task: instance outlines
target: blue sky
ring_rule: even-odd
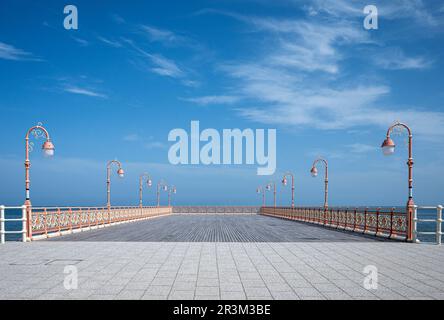
[[[379,30],[364,30],[363,25],[365,1],[241,1],[222,0],[218,1],[133,1],[73,1],[79,12],[79,30],[63,29],[63,4],[59,1],[0,1],[0,112],[2,120],[0,146],[0,204],[22,204],[24,196],[24,136],[28,128],[40,121],[49,130],[56,148],[55,158],[45,159],[35,150],[31,156],[31,198],[34,205],[102,205],[106,202],[105,163],[113,158],[122,161],[127,176],[120,181],[114,173],[112,180],[112,204],[138,204],[138,175],[145,171],[150,172],[155,182],[161,178],[177,186],[176,204],[260,204],[261,198],[255,192],[256,187],[271,180],[280,180],[283,172],[290,170],[296,175],[296,205],[322,205],[323,178],[312,179],[309,171],[314,158],[321,155],[330,161],[330,205],[404,205],[407,197],[406,134],[394,136],[398,151],[392,158],[383,157],[379,148],[388,126],[398,119],[411,125],[414,135],[414,175],[415,199],[418,204],[435,205],[443,201],[444,120],[443,59],[444,21],[444,1],[373,1],[379,12]],[[190,120],[199,120],[201,128],[254,128],[277,128],[277,172],[273,177],[256,176],[256,166],[174,166],[168,163],[168,132],[176,127],[189,130]],[[289,187],[278,190],[278,202],[289,204]],[[145,191],[145,203],[154,204],[155,189]]]

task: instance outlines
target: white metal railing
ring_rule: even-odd
[[[22,234],[22,241],[26,243],[26,206],[7,207],[1,204],[0,209],[0,243],[4,245],[6,238],[6,234]],[[22,211],[22,217],[20,218],[5,218],[5,210],[8,209],[21,209]],[[21,220],[22,224],[22,230],[16,230],[14,231],[10,230],[6,230],[6,226],[5,222],[16,222]]]
[[[437,206],[415,206],[413,221],[414,242],[420,242],[417,235],[435,235],[435,243],[440,246],[442,242],[442,221],[443,223],[442,215],[443,205]],[[430,219],[418,218],[418,209],[429,210],[436,210],[436,218]],[[418,231],[418,223],[435,223],[435,231]]]

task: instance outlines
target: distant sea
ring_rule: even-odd
[[[422,210],[418,210],[418,219],[436,219],[436,210],[420,209]],[[418,222],[418,231],[425,231],[429,232],[431,231],[435,231],[437,225],[433,222]],[[21,209],[5,209],[5,216],[8,220],[8,218],[21,218]],[[21,221],[13,222],[5,222],[6,230],[21,230]],[[419,240],[423,242],[435,242],[435,235],[419,235]],[[21,241],[21,234],[6,234],[6,241]],[[395,208],[399,211],[403,210],[403,208]]]

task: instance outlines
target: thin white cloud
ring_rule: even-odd
[[[442,24],[442,16],[443,15],[439,16],[432,11],[430,11],[423,0],[394,0],[390,1],[379,1],[380,10],[380,14],[384,17],[394,20],[395,19],[414,19],[416,23],[433,27],[437,27]]]
[[[149,149],[165,149],[169,146],[167,144],[157,141],[151,141],[144,144],[144,148]]]
[[[307,7],[314,11],[313,6],[327,14],[327,17],[312,19],[279,19],[267,17],[250,16],[215,10],[203,10],[198,14],[213,13],[225,15],[243,22],[252,27],[254,31],[268,33],[270,45],[267,53],[268,65],[278,66],[296,69],[300,71],[311,72],[319,71],[334,74],[340,73],[340,63],[348,57],[344,47],[378,44],[377,52],[373,57],[373,62],[380,67],[391,70],[400,69],[422,69],[430,66],[433,62],[423,56],[411,57],[399,48],[383,48],[380,40],[376,41],[371,38],[371,33],[365,30],[352,19],[358,15],[361,19],[364,15],[362,9],[367,4],[340,0],[340,1],[319,0]],[[399,7],[394,5],[383,5],[384,12],[395,18],[402,16],[417,15],[426,16],[426,11],[421,0],[410,1],[398,0]]]
[[[311,22],[303,20],[294,20],[244,16],[236,14],[222,13],[233,17],[248,24],[257,32],[267,32],[271,43],[267,59],[270,65],[297,69],[301,71],[311,72],[320,71],[335,74],[339,72],[339,63],[343,58],[338,49],[338,47],[350,44],[367,44],[372,42],[368,33],[352,24],[343,21],[325,22]]]
[[[108,98],[107,95],[94,91],[90,89],[82,88],[75,86],[67,86],[62,89],[66,92],[93,97],[104,98]]]
[[[118,43],[119,46],[128,45],[141,57],[146,58],[142,61],[141,59],[135,59],[131,62],[142,70],[148,70],[161,76],[177,79],[185,86],[193,88],[200,86],[200,82],[189,78],[191,77],[189,75],[193,70],[183,68],[174,60],[166,57],[162,54],[142,49],[142,48],[135,40],[127,38],[121,37]],[[185,37],[176,34],[168,30],[146,25],[139,25],[137,28],[153,42],[159,42],[165,45],[183,45],[194,48],[199,48],[199,46],[193,41]],[[108,39],[103,38],[102,41],[112,46],[112,42]]]
[[[200,105],[221,104],[226,104],[230,105],[235,103],[241,100],[241,98],[237,96],[223,95],[214,95],[212,96],[206,96],[190,98],[182,98],[181,100],[194,103]]]
[[[367,153],[372,152],[377,150],[376,146],[359,143],[355,143],[346,146],[348,152],[359,154]]]
[[[183,41],[183,38],[168,30],[156,28],[156,27],[145,25],[141,25],[140,27],[142,31],[146,34],[151,41],[156,41],[166,43],[175,43]]]
[[[118,48],[123,46],[122,45],[120,42],[113,40],[111,40],[107,38],[101,36],[97,36],[97,39],[102,42],[112,47]]]
[[[118,24],[123,24],[127,21],[124,18],[117,14],[112,14],[110,15],[112,20]]]
[[[374,55],[373,56],[374,63],[380,67],[390,70],[397,70],[418,69],[422,69],[430,67],[432,63],[432,61],[423,57],[407,57],[401,49],[397,48],[389,48],[391,49],[382,50],[381,52]]]
[[[148,58],[151,64],[149,68],[150,71],[160,75],[169,77],[174,78],[184,78],[185,74],[177,65],[174,61],[167,58],[159,54],[155,54],[149,53],[135,45],[133,41],[128,39],[124,40],[129,44],[144,58]]]
[[[330,15],[337,16],[345,16],[343,15],[352,16],[357,16],[362,15],[363,7],[359,3],[359,5],[355,2],[345,0],[337,0],[334,2],[322,0],[313,0],[303,8],[312,16],[317,15],[321,13],[326,13]]]
[[[131,133],[133,134],[129,134],[123,137],[123,141],[132,142],[138,141],[142,138],[136,133]]]
[[[402,19],[413,19],[416,23],[433,27],[439,26],[442,22],[442,17],[433,12],[426,6],[424,1],[420,0],[394,0],[388,1],[382,0],[377,0],[370,3],[366,1],[334,0],[336,1],[324,0],[311,0],[305,7],[309,15],[326,14],[340,19],[353,18],[360,18],[364,17],[363,10],[365,6],[370,4],[375,5],[378,9],[378,17],[391,20]]]
[[[185,79],[181,81],[183,85],[188,86],[186,87],[196,88],[200,86],[202,84],[198,81],[194,80]]]
[[[88,46],[89,44],[90,43],[86,40],[81,38],[76,37],[72,37],[72,39],[76,41],[80,46]]]
[[[179,68],[173,60],[168,59],[163,56],[159,54],[147,54],[147,57],[149,57],[154,66],[151,69],[153,72],[163,76],[166,76],[174,78],[179,78],[184,76],[184,75],[183,71]]]
[[[352,81],[342,81],[341,68],[348,56],[350,48],[365,45],[372,44],[368,32],[333,17],[325,20],[292,20],[249,17],[234,15],[235,18],[245,22],[253,27],[255,31],[261,32],[261,39],[266,49],[245,61],[235,61],[218,68],[237,81],[232,94],[245,97],[245,100],[254,104],[238,109],[240,115],[252,121],[269,124],[295,126],[299,128],[313,128],[324,130],[352,129],[364,126],[388,126],[398,118],[411,124],[417,134],[443,137],[444,129],[444,112],[426,111],[422,108],[385,105],[384,100],[390,93],[390,87],[386,84],[379,84],[374,82],[362,81],[355,77]],[[422,58],[409,58],[404,55],[391,53],[381,67],[396,69],[416,69],[425,67],[428,63]],[[403,59],[402,63],[396,61],[399,57]]]
[[[416,133],[426,136],[444,136],[444,112],[426,111],[413,108],[394,108],[385,106],[381,101],[390,92],[390,88],[386,86],[380,86],[364,85],[339,89],[332,89],[330,85],[314,88],[307,88],[303,83],[296,86],[290,85],[280,82],[241,79],[240,84],[242,94],[247,95],[252,99],[256,99],[261,106],[238,109],[240,115],[252,121],[269,124],[296,126],[300,128],[309,127],[324,130],[350,129],[363,126],[375,126],[388,127],[395,119],[400,119],[412,125]]]
[[[154,141],[154,137],[152,136],[145,138],[140,135],[136,133],[132,133],[125,135],[122,139],[123,141],[140,144],[143,148],[148,149],[164,149],[168,147],[165,143],[158,141]]]
[[[201,51],[204,49],[201,44],[195,40],[187,36],[165,29],[160,28],[150,25],[140,25],[139,28],[142,34],[151,42],[156,42],[161,44],[166,47],[186,47],[190,49]]]
[[[39,61],[41,60],[37,58],[31,53],[15,47],[11,45],[7,44],[3,42],[0,42],[0,59],[19,61]]]

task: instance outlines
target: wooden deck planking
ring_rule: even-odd
[[[247,215],[243,214],[233,215],[209,214],[195,214],[191,215],[181,214],[175,214],[153,219],[114,226],[109,228],[82,232],[48,239],[47,241],[123,241],[146,242],[308,242],[327,241],[331,242],[342,241],[381,241],[381,239],[322,227],[303,223],[259,215]]]

